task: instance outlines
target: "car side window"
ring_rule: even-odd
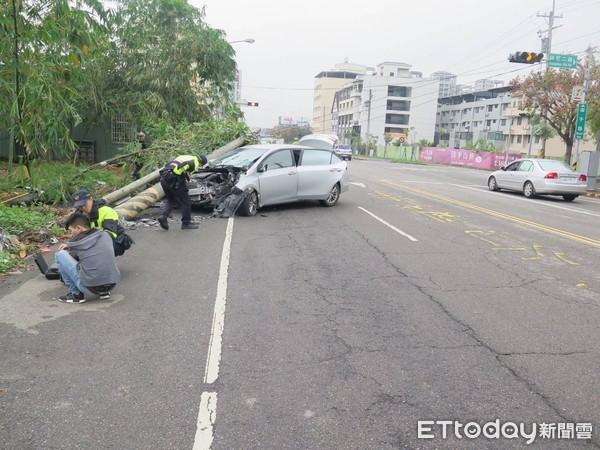
[[[533,163],[530,161],[523,161],[519,167],[518,170],[519,171],[525,172],[529,172],[533,170]]]
[[[518,170],[519,167],[521,163],[521,161],[517,162],[514,162],[507,166],[506,171],[514,171]]]
[[[281,150],[267,157],[263,162],[263,166],[267,165],[270,170],[281,168],[293,167],[295,164],[290,150]]]
[[[329,165],[331,162],[333,156],[337,157],[327,150],[305,149],[302,154],[301,165],[304,166]]]

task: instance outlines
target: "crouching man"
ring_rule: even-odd
[[[55,256],[56,264],[63,280],[70,292],[59,298],[61,302],[72,303],[86,303],[85,295],[91,293],[99,295],[100,299],[110,299],[110,291],[120,280],[120,272],[117,266],[113,248],[113,243],[110,235],[102,229],[91,228],[89,218],[79,212],[74,212],[67,220],[65,227],[71,234],[71,239],[65,244],[61,244]]]

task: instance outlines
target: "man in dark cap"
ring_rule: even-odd
[[[119,224],[119,217],[117,212],[107,204],[104,199],[93,199],[87,190],[81,189],[74,193],[72,197],[75,207],[89,218],[92,227],[100,228],[107,232],[111,237],[113,241],[115,256],[123,255],[126,250],[129,249],[134,242],[132,238],[125,233],[125,229]]]
[[[162,215],[157,219],[160,225],[164,230],[169,230],[168,218],[176,202],[180,204],[182,217],[182,229],[197,229],[198,225],[191,221],[191,201],[187,184],[191,174],[207,163],[207,159],[205,155],[200,155],[200,161],[198,157],[190,155],[181,155],[169,162],[160,170],[160,182],[165,194],[166,200],[163,208]]]

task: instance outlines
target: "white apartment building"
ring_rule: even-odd
[[[410,71],[411,65],[398,62],[384,62],[376,66],[372,74],[359,76],[337,92],[332,110],[332,123],[336,126],[331,130],[346,141],[350,134],[360,135],[363,141],[367,141],[369,135],[377,139],[377,145],[385,145],[385,134],[395,137],[403,135],[408,143],[417,142],[422,139],[433,140],[435,129],[435,118],[440,81],[436,78],[416,78]]]
[[[439,91],[439,98],[447,97],[455,94],[457,76],[452,73],[444,71],[437,71],[431,74],[431,78],[437,78],[440,80]]]

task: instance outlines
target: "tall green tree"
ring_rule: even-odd
[[[223,31],[211,28],[204,21],[204,10],[195,8],[185,0],[119,0],[116,16],[114,60],[119,62],[114,75],[119,88],[111,94],[122,100],[126,109],[138,115],[142,113],[150,120],[155,118],[174,123],[182,120],[197,121],[211,111],[233,108],[229,97],[230,85],[235,79],[236,73],[235,52],[226,39]]]
[[[10,162],[15,154],[24,156],[26,160],[30,158],[45,155],[51,152],[72,149],[73,143],[70,137],[70,126],[79,120],[76,106],[81,102],[82,85],[88,84],[84,63],[94,51],[97,41],[104,33],[104,25],[108,17],[100,1],[94,0],[79,0],[72,2],[65,0],[8,0],[0,3],[0,129],[9,131],[11,138]]]
[[[566,145],[564,160],[570,165],[574,140],[577,111],[577,104],[571,100],[572,91],[574,86],[582,86],[584,82],[584,73],[582,68],[575,70],[557,70],[551,69],[544,72],[532,73],[523,78],[518,77],[510,83],[517,94],[524,95],[524,109],[531,111],[538,110],[537,115],[546,120],[549,126],[553,128]],[[600,94],[600,67],[594,64],[591,69],[591,73],[588,94],[588,99],[598,98]]]

